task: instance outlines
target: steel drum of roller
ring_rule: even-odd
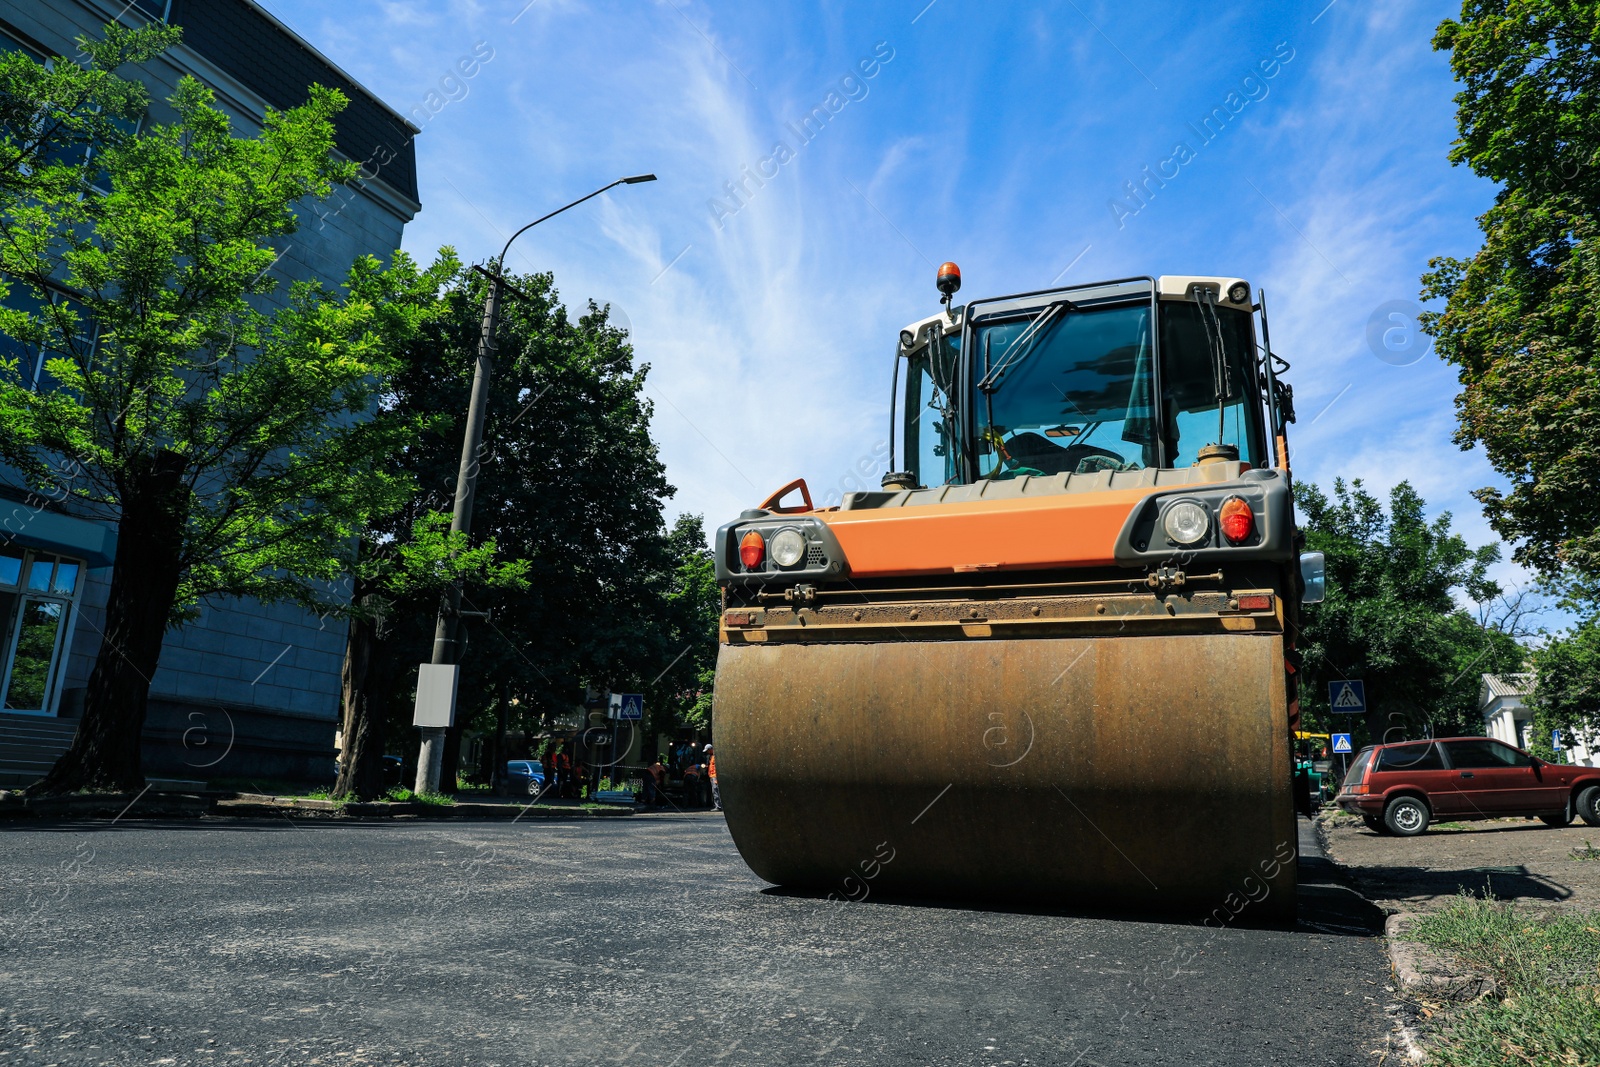
[[[1281,641],[1277,636],[1232,635],[848,644],[768,644],[723,648],[718,665],[716,716],[720,782],[730,831],[748,866],[767,881],[859,899],[871,894],[1023,901],[1062,907],[1111,905],[1199,914],[1224,906],[1230,892],[1253,902],[1257,913],[1293,914],[1295,831],[1287,787]],[[1195,674],[1197,661],[1224,667]]]

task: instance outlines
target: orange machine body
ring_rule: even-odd
[[[1140,488],[997,500],[977,500],[906,508],[818,512],[815,517],[826,524],[838,539],[854,578],[995,570],[1113,565],[1116,541],[1131,512],[1153,490]]]
[[[760,514],[784,518],[800,516],[824,524],[837,543],[852,579],[884,578],[976,572],[1101,567],[1129,563],[1117,554],[1132,513],[1154,495],[1221,488],[1248,476],[1248,464],[1228,462],[1175,470],[1019,479],[849,498],[842,507],[815,508],[803,478],[789,483],[760,504]],[[797,491],[804,503],[786,507],[780,501]]]

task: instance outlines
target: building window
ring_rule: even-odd
[[[0,682],[0,707],[9,712],[55,715],[85,568],[81,560],[4,545],[0,547],[0,645],[4,658],[4,675]]]
[[[49,62],[50,57],[34,44],[24,40],[20,32],[7,24],[0,21],[0,51],[15,52],[20,52],[41,63]]]
[[[172,4],[172,0],[134,0],[133,6],[151,18],[164,22],[169,22]]]
[[[56,389],[57,383],[44,364],[49,360],[62,357],[78,360],[85,364],[92,361],[98,341],[98,329],[87,310],[79,301],[62,291],[51,289],[48,294],[50,306],[70,307],[77,317],[74,334],[64,349],[60,333],[50,331],[44,344],[25,342],[0,333],[0,355],[18,360],[17,383],[27,389],[36,391]],[[53,322],[45,306],[25,284],[13,282],[5,303],[12,308],[24,311],[49,323]]]

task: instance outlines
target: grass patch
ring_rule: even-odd
[[[1434,825],[1434,829],[1447,830],[1462,830],[1467,829],[1465,824],[1457,822],[1443,822]]]
[[[453,797],[437,793],[416,793],[409,789],[402,787],[392,787],[381,799],[386,801],[402,803],[418,803],[436,806],[452,806],[456,803]]]
[[[1454,956],[1497,981],[1500,997],[1466,1005],[1450,1014],[1441,1029],[1441,1043],[1429,1060],[1440,1067],[1527,1067],[1534,1065],[1586,1065],[1600,1063],[1600,913],[1592,912],[1545,918],[1519,910],[1512,904],[1461,895],[1442,910],[1418,919],[1409,936],[1437,950]]]
[[[1589,840],[1585,840],[1585,844],[1583,848],[1574,848],[1571,853],[1571,858],[1582,861],[1593,861],[1600,860],[1600,849],[1596,849]]]

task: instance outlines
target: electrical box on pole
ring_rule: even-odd
[[[420,664],[414,712],[414,726],[430,729],[447,729],[454,724],[459,676],[459,666],[451,664]]]

